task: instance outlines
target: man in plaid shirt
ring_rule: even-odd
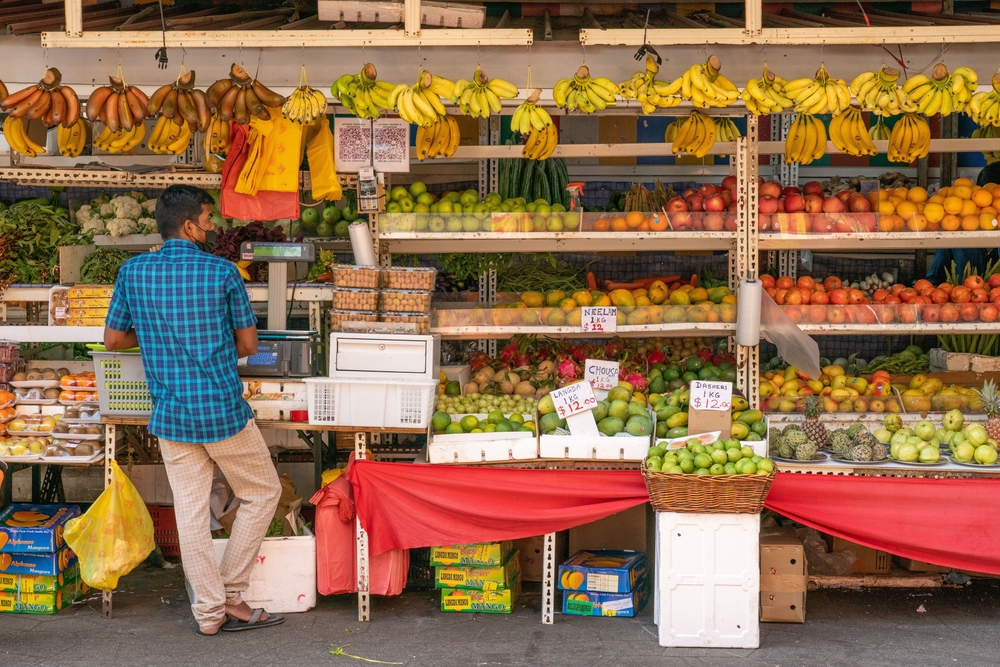
[[[175,185],[165,190],[157,200],[156,221],[164,241],[161,250],[132,258],[120,270],[107,316],[104,340],[109,351],[141,347],[143,365],[154,406],[148,429],[160,439],[160,447],[173,493],[184,572],[197,600],[191,607],[201,635],[272,626],[283,621],[282,616],[250,608],[242,599],[258,552],[278,503],[281,487],[267,448],[243,395],[243,386],[237,371],[237,358],[257,353],[256,321],[243,282],[234,264],[209,253],[215,226],[210,222],[213,200],[207,192],[193,186]],[[216,564],[210,528],[209,497],[217,464],[241,502],[221,565]]]

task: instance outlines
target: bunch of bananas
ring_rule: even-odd
[[[786,138],[785,153],[785,164],[791,164],[796,163],[809,164],[823,156],[826,150],[827,138],[826,129],[821,120],[809,113],[799,113],[791,125]]]
[[[261,120],[270,120],[270,113],[268,109],[280,109],[285,101],[284,97],[274,92],[252,77],[241,66],[232,63],[229,78],[217,80],[206,92],[211,114],[219,113],[223,121],[235,120],[240,124],[248,124],[251,115]]]
[[[428,126],[418,126],[415,139],[416,154],[419,161],[429,158],[446,157],[452,157],[460,142],[460,132],[458,124],[454,117],[449,115],[444,115],[435,122]]]
[[[884,122],[883,117],[878,117],[876,124],[872,126],[868,129],[868,135],[872,141],[888,141],[890,137],[890,133],[889,129]]]
[[[762,77],[758,79],[749,79],[741,95],[747,109],[751,113],[757,116],[768,115],[772,113],[780,113],[792,107],[795,103],[786,96],[784,89],[787,80],[774,74],[764,65]]]
[[[41,119],[48,129],[58,124],[65,128],[72,127],[80,117],[81,106],[77,95],[71,87],[61,85],[62,76],[57,68],[49,68],[36,86],[31,86],[13,94],[9,94],[6,87],[0,82],[0,109],[6,110],[11,117],[28,120]]]
[[[463,114],[475,117],[488,118],[491,113],[500,113],[502,106],[501,98],[506,99],[512,99],[518,95],[518,88],[513,84],[501,79],[491,79],[478,67],[471,80],[460,79],[454,83],[454,89],[450,97],[451,101],[459,106]]]
[[[310,124],[321,116],[325,116],[327,109],[327,100],[323,92],[312,88],[307,83],[304,64],[300,76],[300,84],[285,101],[281,108],[282,114],[286,119],[299,124]]]
[[[115,154],[126,153],[136,148],[146,136],[146,129],[144,123],[139,122],[128,130],[121,128],[115,133],[106,125],[99,136],[93,142],[93,146],[109,153]]]
[[[674,154],[683,153],[688,153],[700,158],[708,154],[715,142],[717,129],[715,121],[711,117],[695,110],[685,119],[681,123],[673,140],[671,149]]]
[[[414,86],[408,86],[404,83],[398,84],[391,92],[389,96],[389,104],[398,111],[401,118],[412,124],[423,126],[431,126],[447,113],[440,97],[450,99],[454,93],[455,83],[447,79],[432,74],[425,70],[421,70]]]
[[[731,118],[727,117],[714,117],[714,121],[716,128],[716,140],[720,142],[735,142],[741,137],[741,133]]]
[[[86,144],[87,132],[86,122],[82,118],[78,118],[72,126],[67,128],[60,125],[57,131],[57,142],[61,156],[73,158],[78,157],[82,152]]]
[[[536,106],[541,94],[541,89],[534,89],[526,101],[517,108],[511,118],[510,127],[511,131],[527,136],[533,130],[540,131],[553,124],[551,117],[545,109]]]
[[[4,122],[3,127],[3,131],[6,141],[13,150],[29,157],[36,157],[46,152],[45,147],[34,142],[27,135],[24,123],[24,118],[9,116]]]
[[[359,118],[379,118],[382,111],[391,111],[393,106],[389,101],[389,95],[397,85],[377,80],[377,71],[374,65],[367,62],[358,74],[346,74],[337,79],[331,87],[331,93],[333,97],[341,101],[345,108]]]
[[[840,152],[857,157],[877,155],[877,151],[868,133],[868,128],[863,116],[861,108],[851,105],[848,110],[833,118],[829,125],[829,136],[834,145]]]
[[[570,111],[577,108],[581,111],[589,114],[615,104],[615,97],[619,92],[618,86],[608,79],[603,77],[592,78],[589,69],[586,65],[582,65],[577,71],[572,78],[562,79],[558,81],[553,89],[553,96],[556,106]]]
[[[554,124],[550,123],[542,129],[538,130],[532,127],[527,136],[527,140],[522,151],[522,156],[529,159],[534,160],[543,161],[550,157],[558,144],[558,130]]]
[[[222,156],[227,155],[230,147],[230,141],[231,123],[223,120],[217,112],[212,118],[208,131],[206,131],[207,143],[207,152],[215,155]]]
[[[811,115],[824,114],[838,115],[847,109],[851,102],[851,91],[846,81],[832,77],[822,63],[814,78],[801,78],[789,81],[784,86],[785,95],[796,103],[794,108],[797,112]]]
[[[684,118],[679,118],[668,124],[665,130],[664,141],[666,143],[673,143],[676,138],[679,127],[688,119]]]
[[[916,113],[908,113],[896,122],[891,131],[887,156],[889,161],[909,164],[917,159],[928,156],[930,145],[930,129],[927,120]]]
[[[729,106],[739,98],[740,94],[737,88],[733,83],[720,73],[721,67],[721,62],[718,57],[711,55],[705,63],[692,65],[680,78],[680,94],[683,99],[691,101],[694,106],[700,108],[716,107],[721,108]],[[672,90],[677,81],[670,85]]]
[[[969,102],[965,112],[980,126],[1000,126],[1000,74],[992,76],[992,90],[975,93]]]
[[[205,92],[194,88],[195,82],[195,71],[188,71],[178,77],[175,82],[163,85],[150,96],[147,105],[147,115],[151,118],[160,113],[165,117],[178,123],[187,122],[192,126],[191,130],[206,131],[211,121],[212,113],[208,96]]]
[[[972,133],[972,138],[1000,139],[1000,129],[996,126],[991,124],[985,125],[975,129]],[[995,162],[1000,161],[1000,151],[984,151],[983,154],[986,159],[988,164]]]
[[[141,124],[148,114],[149,98],[136,87],[127,85],[121,77],[109,77],[110,85],[95,89],[88,100],[86,109],[87,117],[93,122],[98,120],[110,129],[112,133],[117,133],[120,129],[131,130],[136,123]]]
[[[187,150],[192,136],[192,130],[189,124],[177,115],[173,120],[161,115],[156,123],[151,136],[147,144],[149,149],[158,154],[175,155],[181,155]]]
[[[646,54],[644,71],[634,73],[628,81],[621,83],[619,87],[621,96],[627,100],[635,99],[640,103],[643,113],[647,115],[652,113],[658,108],[671,108],[679,105],[681,100],[677,95],[680,91],[683,79],[679,78],[669,84],[655,78],[659,70],[659,66],[652,54]]]
[[[863,72],[853,79],[850,85],[850,89],[862,109],[869,110],[880,116],[894,116],[903,113],[911,113],[917,110],[916,105],[903,89],[896,84],[900,74],[899,70],[883,66],[878,72]]]
[[[907,79],[902,88],[917,105],[917,112],[929,116],[939,115],[944,116],[963,111],[975,92],[978,84],[978,75],[968,67],[958,67],[951,73],[943,63],[938,63],[932,71],[931,77],[921,74],[917,74]]]

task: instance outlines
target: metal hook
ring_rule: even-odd
[[[585,44],[581,41],[581,45],[583,60],[583,65],[586,65],[586,49]]]
[[[262,54],[263,50],[262,47],[259,51],[257,66],[256,67],[254,76],[254,80],[257,80],[259,73],[259,69],[261,64],[262,58]]]
[[[477,41],[477,69],[481,69],[481,51],[480,53],[481,42]]]

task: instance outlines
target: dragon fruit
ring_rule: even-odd
[[[580,379],[580,368],[578,364],[571,359],[563,359],[558,362],[556,369],[558,380],[558,385],[563,386],[570,384]]]
[[[653,364],[664,363],[666,360],[666,355],[661,351],[663,350],[655,349],[648,352],[646,356],[646,361],[648,365],[652,366]]]
[[[649,380],[640,373],[636,372],[632,372],[623,379],[631,384],[636,391],[644,392],[648,384]]]

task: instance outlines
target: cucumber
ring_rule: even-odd
[[[568,173],[564,159],[558,158],[560,186],[560,192],[563,205],[568,209],[569,205],[570,196],[567,190],[568,182]]]
[[[550,178],[551,166],[547,164],[547,161],[541,161],[542,171],[538,178],[539,188],[539,198],[543,199],[547,202],[551,203]]]
[[[524,166],[520,179],[519,195],[528,201],[532,200],[531,194],[532,190],[533,174],[535,166],[535,161],[531,160],[525,160],[526,164]]]
[[[557,162],[549,165],[548,170],[548,182],[551,198],[549,201],[550,204],[561,203],[562,199],[560,187],[560,176]],[[553,160],[550,158],[549,163]]]
[[[504,199],[513,199],[520,196],[521,175],[523,168],[523,158],[515,158],[511,160],[511,172],[508,178],[508,195]]]

